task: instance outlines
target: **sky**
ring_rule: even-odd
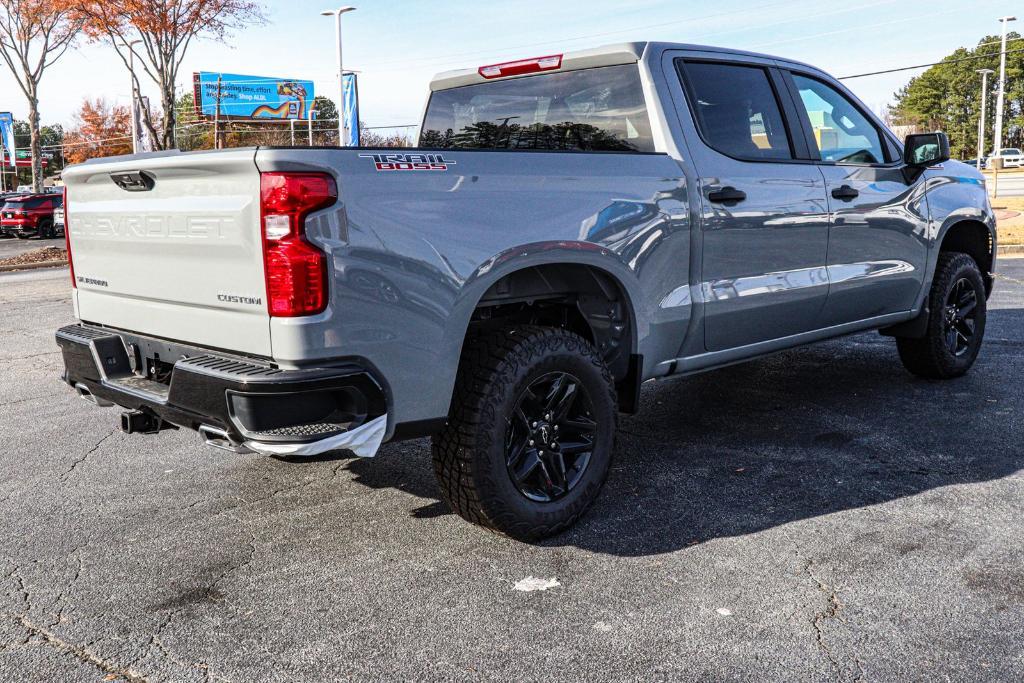
[[[360,73],[361,121],[372,127],[418,123],[433,74],[443,71],[635,40],[663,40],[753,50],[800,60],[841,76],[937,61],[959,46],[974,46],[982,36],[1000,32],[999,17],[1018,11],[1022,19],[1011,27],[1024,32],[1024,8],[1018,0],[718,0],[709,3],[687,0],[349,0],[359,9],[343,16],[344,67]],[[234,31],[224,42],[202,40],[191,45],[179,74],[179,87],[191,89],[192,71],[212,71],[314,80],[317,94],[336,96],[334,18],[320,16],[320,11],[332,6],[315,0],[263,0],[267,23]],[[129,102],[130,82],[126,68],[108,45],[83,43],[47,71],[42,82],[40,107],[43,123],[71,124],[84,97],[100,97],[123,105]],[[922,70],[847,80],[846,84],[873,110],[882,111],[894,92]],[[24,119],[28,108],[12,76],[4,69],[0,74],[1,107]],[[143,84],[144,92],[157,102],[155,88]]]

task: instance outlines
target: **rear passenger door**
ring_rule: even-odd
[[[680,121],[692,161],[698,171],[701,200],[701,291],[704,309],[704,338],[707,351],[720,351],[814,330],[827,297],[828,208],[822,175],[810,159],[792,100],[775,65],[742,56],[679,53],[674,64],[684,92],[688,111],[680,111]]]
[[[892,139],[841,86],[819,74],[788,69],[784,76],[797,104],[812,155],[825,178],[830,214],[828,269],[831,290],[819,326],[826,327],[912,310],[922,287],[927,255],[928,208],[924,196],[924,174],[909,184],[903,173],[901,153]]]

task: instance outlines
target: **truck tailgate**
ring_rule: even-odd
[[[67,169],[63,175],[67,190],[67,224],[77,285],[77,313],[81,320],[188,343],[264,356],[272,355],[266,298],[260,224],[260,175],[254,161],[254,148],[187,154],[175,153],[88,163]]]

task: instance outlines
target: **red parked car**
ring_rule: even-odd
[[[44,194],[27,194],[8,197],[0,210],[0,232],[16,235],[21,238],[37,236],[46,239],[60,236],[63,232],[62,227],[55,227],[54,210],[63,207],[63,198],[60,194],[46,193]]]

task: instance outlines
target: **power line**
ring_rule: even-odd
[[[839,77],[839,80],[846,80],[863,77],[893,73],[929,67],[937,65],[954,63],[988,58],[991,57],[997,57],[1002,53],[998,52],[984,55],[979,55],[961,58],[943,60],[936,62],[896,68],[879,71],[857,74]],[[1007,50],[1005,54],[1024,52],[1024,48],[1012,50]]]

